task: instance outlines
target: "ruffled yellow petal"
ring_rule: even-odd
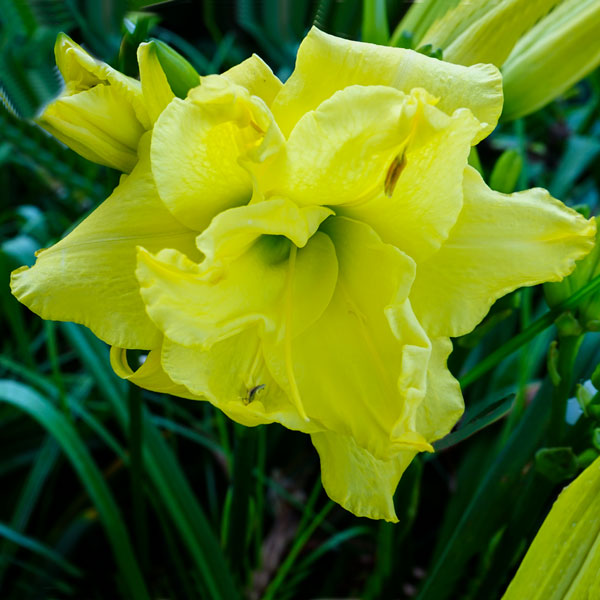
[[[312,441],[320,456],[322,484],[328,496],[334,501],[357,516],[375,519],[384,519],[390,522],[398,522],[394,507],[393,496],[401,476],[417,452],[409,450],[401,451],[391,460],[380,460],[375,458],[366,450],[358,446],[352,437],[331,432],[319,432],[311,435]]]
[[[429,442],[433,442],[447,435],[452,429],[464,412],[464,402],[459,384],[447,368],[447,359],[452,350],[452,342],[447,338],[431,339],[432,351],[427,370],[427,389],[425,398],[418,408],[416,422],[416,428]]]
[[[252,327],[215,344],[207,351],[198,346],[186,347],[166,339],[162,351],[162,363],[171,378],[186,388],[190,393],[204,397],[235,421],[247,426],[253,426],[266,423],[278,422],[291,429],[309,432],[318,430],[315,424],[303,418],[284,392],[275,381],[266,366],[263,355],[262,344],[256,327]]]
[[[44,319],[72,321],[86,325],[100,338],[112,345],[128,348],[153,348],[160,342],[161,336],[146,314],[135,275],[136,245],[142,245],[154,253],[166,247],[176,248],[195,258],[199,255],[194,243],[195,233],[184,227],[170,215],[157,197],[149,166],[148,152],[149,138],[142,138],[140,161],[131,175],[127,176],[108,199],[66,237],[50,248],[39,252],[36,263],[32,268],[23,267],[13,273],[11,281],[12,293],[23,303]]]
[[[295,265],[290,265],[291,243],[281,236],[264,236],[247,252],[224,269],[213,271],[190,261],[183,255],[172,250],[165,250],[154,256],[140,248],[137,273],[141,287],[141,293],[151,318],[167,337],[184,345],[203,345],[207,347],[259,322],[266,331],[273,332],[278,328],[282,303],[287,289],[287,277],[294,277],[293,303],[296,319],[296,327],[302,328],[319,316],[331,293],[330,279],[335,280],[335,253],[327,236],[316,234],[305,248],[298,252]],[[316,289],[315,281],[323,283]]]
[[[413,121],[413,131],[405,146],[387,163],[376,196],[354,204],[336,207],[338,213],[367,223],[373,227],[385,242],[395,245],[419,263],[439,249],[454,225],[462,208],[463,198],[462,182],[472,140],[478,129],[478,123],[468,110],[458,110],[450,117],[429,103],[421,101]]]
[[[507,195],[489,189],[476,171],[468,166],[464,176],[464,207],[448,239],[439,251],[419,266],[410,297],[418,318],[430,336],[458,336],[468,333],[482,320],[495,300],[518,287],[559,280],[573,270],[576,261],[586,255],[593,246],[595,225],[550,196],[547,191],[538,188]]]
[[[307,414],[324,428],[353,438],[358,445],[380,459],[389,459],[402,449],[427,450],[432,448],[415,429],[416,410],[424,396],[430,347],[428,339],[416,320],[406,299],[414,276],[414,261],[395,248],[383,243],[367,225],[344,218],[333,217],[325,222],[319,229],[333,240],[339,265],[339,274],[334,294],[322,316],[302,332],[265,346],[265,355],[269,368],[280,385],[291,395],[297,395]],[[316,289],[323,284],[316,279],[312,287]]]
[[[269,107],[282,87],[282,83],[273,73],[269,66],[257,55],[253,54],[251,57],[236,65],[223,73],[222,75],[234,83],[247,89],[251,95],[259,96]]]
[[[409,96],[391,87],[354,85],[337,92],[314,110],[303,115],[290,134],[284,149],[275,159],[256,171],[259,188],[265,196],[282,195],[301,205],[315,204],[336,205],[357,201],[383,191],[390,166],[411,140],[424,102],[433,104],[437,101],[421,90]]]
[[[326,34],[313,27],[299,48],[295,70],[273,102],[272,109],[283,133],[287,136],[304,113],[314,109],[335,92],[351,85],[386,85],[408,93],[415,88],[423,88],[440,99],[439,108],[449,114],[460,108],[468,108],[483,125],[474,143],[489,134],[495,126],[502,109],[502,82],[500,72],[493,65],[476,65],[469,68],[440,61],[406,49],[386,47],[343,39]]]
[[[131,382],[140,387],[154,392],[167,394],[190,399],[204,399],[199,396],[193,394],[184,386],[178,384],[171,380],[164,370],[161,363],[161,347],[150,351],[141,365],[134,370],[130,366],[128,362],[126,349],[113,346],[110,351],[110,360],[112,368],[118,376]]]
[[[139,249],[137,274],[141,287],[141,294],[151,318],[168,338],[185,346],[198,345],[209,346],[259,322],[266,332],[277,332],[281,327],[282,306],[289,306],[295,331],[301,331],[321,315],[333,292],[337,271],[334,249],[328,237],[318,232],[307,240],[314,231],[304,231],[306,239],[300,241],[304,247],[299,250],[291,240],[300,236],[309,218],[289,201],[272,201],[237,209],[232,220],[226,212],[200,238],[200,247],[209,246],[211,233],[216,232],[217,240],[209,249],[219,248],[219,237],[224,230],[230,233],[230,239],[223,237],[225,261],[218,261],[210,255],[204,262],[197,264],[175,251],[165,250],[154,257],[143,249]],[[264,235],[255,230],[251,242],[245,231],[245,223],[257,215],[262,219]],[[295,214],[299,222],[278,223],[277,219],[282,213],[282,205],[289,207],[288,214]],[[230,253],[236,240],[241,240],[246,252]],[[271,205],[271,224],[262,208]]]
[[[401,450],[388,460],[377,459],[368,451],[358,445],[353,437],[328,431],[311,434],[313,443],[320,455],[323,486],[329,497],[356,515],[397,522],[393,500],[395,490],[402,474],[417,452],[416,448]],[[432,341],[432,353],[427,369],[427,389],[425,398],[417,409],[416,429],[431,443],[449,433],[462,414],[464,406],[459,384],[446,368],[446,360],[453,347],[449,339],[440,338]]]
[[[158,117],[175,96],[169,84],[166,76],[158,57],[155,45],[152,42],[140,44],[137,51],[137,56],[139,65],[141,85],[145,104],[151,123],[154,124]]]
[[[213,266],[226,263],[242,255],[261,235],[278,236],[285,236],[299,248],[304,247],[323,221],[333,213],[330,209],[320,206],[309,206],[300,208],[290,200],[279,198],[230,209],[221,213],[215,217],[208,228],[197,237],[197,246],[206,257],[205,264]]]
[[[171,213],[185,225],[198,231],[205,229],[216,214],[229,208],[246,204],[252,196],[252,182],[249,174],[239,163],[240,157],[252,155],[256,160],[266,144],[278,146],[283,141],[265,103],[256,96],[251,96],[247,89],[232,83],[224,76],[210,76],[202,79],[202,84],[190,91],[186,101],[175,98],[162,113],[155,124],[152,142],[152,167],[159,195]]]

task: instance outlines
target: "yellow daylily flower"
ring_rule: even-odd
[[[588,467],[567,487],[560,494],[537,534],[502,600],[594,600],[600,596],[600,457]]]
[[[493,130],[502,108],[501,77],[492,65],[463,66],[444,63],[412,51],[343,40],[313,29],[300,46],[295,71],[283,86],[257,56],[221,75],[208,76],[183,99],[160,96],[153,130],[141,138],[138,164],[103,205],[59,244],[40,253],[36,266],[13,273],[13,294],[43,317],[79,321],[112,345],[111,362],[118,375],[148,389],[211,402],[235,420],[248,426],[276,422],[310,435],[321,460],[323,485],[330,497],[357,515],[396,521],[392,494],[404,470],[418,452],[433,450],[432,443],[447,434],[464,411],[459,385],[445,365],[452,348],[450,338],[473,329],[498,297],[520,286],[561,280],[592,247],[596,226],[538,189],[507,195],[492,191],[467,163],[470,147]],[[148,349],[147,361],[135,371],[128,365],[126,349]]]

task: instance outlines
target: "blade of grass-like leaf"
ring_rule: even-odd
[[[122,576],[132,598],[142,600],[149,600],[149,596],[131,546],[128,533],[112,495],[102,476],[77,432],[62,413],[58,412],[48,401],[28,386],[12,381],[2,380],[0,384],[0,400],[22,409],[33,418],[52,435],[60,445],[72,464],[95,505],[100,515]]]
[[[262,600],[274,600],[279,589],[286,579],[296,560],[296,559],[306,543],[334,506],[333,501],[329,501],[310,524],[295,540],[286,558],[278,570],[277,573],[267,588]]]
[[[596,158],[600,153],[600,141],[592,137],[575,135],[568,139],[566,149],[554,173],[554,176],[549,187],[550,192],[557,198],[563,198],[568,195],[574,184],[586,169]]]
[[[504,417],[512,410],[516,396],[512,395],[503,399],[491,407],[487,408],[484,412],[466,423],[457,430],[434,443],[434,447],[437,452],[454,446]]]
[[[5,524],[0,522],[0,537],[10,541],[17,545],[41,556],[61,567],[65,572],[74,577],[81,577],[83,574],[81,570],[76,567],[55,551],[41,542],[23,534]]]
[[[222,446],[216,441],[212,439],[207,435],[196,431],[172,420],[158,415],[153,415],[151,418],[153,423],[157,426],[168,431],[170,431],[195,443],[209,450],[215,454],[222,455],[224,454]]]
[[[154,424],[150,413],[145,408],[142,413],[143,426],[145,431],[143,452],[144,466],[156,492],[161,498],[171,518],[193,559],[211,600],[235,600],[240,597],[234,585],[226,559],[210,525],[170,447],[163,438]],[[106,347],[83,328],[71,323],[62,323],[65,334],[77,351],[83,363],[96,380],[100,390],[110,404],[123,430],[128,433],[129,415],[126,408],[126,394],[123,381],[117,379],[110,367]]]
[[[58,443],[49,435],[40,448],[38,454],[25,483],[16,505],[10,525],[15,531],[24,531],[47,478],[55,464],[59,450]],[[0,562],[0,588],[1,590],[6,567],[10,558],[16,549],[15,545],[5,543],[0,550],[2,558]]]
[[[591,280],[571,296],[556,306],[486,357],[471,370],[458,379],[463,389],[471,384],[503,360],[553,324],[555,320],[562,312],[575,308],[581,301],[600,289],[600,275]]]
[[[368,536],[372,534],[371,528],[363,526],[355,526],[336,533],[309,553],[309,554],[296,564],[293,575],[286,580],[280,591],[280,596],[287,596],[294,597],[295,588],[307,577],[311,574],[310,567],[320,558],[326,553],[337,550],[346,542],[354,538],[361,536]]]
[[[482,550],[494,533],[499,529],[512,508],[512,501],[515,489],[523,475],[522,471],[526,464],[531,461],[534,453],[547,428],[549,421],[547,389],[544,385],[530,406],[500,453],[486,471],[482,480],[462,511],[459,519],[451,535],[429,571],[417,600],[443,600],[453,597],[454,586],[467,567],[469,560]]]

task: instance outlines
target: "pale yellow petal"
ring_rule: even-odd
[[[247,204],[252,194],[252,183],[249,173],[238,163],[241,157],[260,151],[265,140],[276,142],[278,130],[264,102],[222,76],[204,77],[200,86],[191,90],[186,101],[175,98],[161,114],[155,125],[152,143],[152,168],[160,197],[172,214],[185,225],[198,231],[205,229],[216,214],[231,207]]]
[[[157,197],[149,166],[148,139],[143,139],[140,147],[142,151],[140,161],[130,176],[125,177],[109,198],[67,236],[55,245],[38,253],[36,264],[30,269],[23,267],[13,273],[11,283],[13,294],[41,318],[76,322],[86,325],[100,338],[110,344],[121,347],[147,349],[157,346],[161,336],[146,314],[135,275],[136,245],[142,245],[155,253],[165,247],[176,248],[195,258],[200,256],[194,244],[195,233],[184,227],[170,215]]]
[[[301,205],[317,204],[336,205],[357,201],[383,191],[389,169],[395,158],[410,142],[423,110],[422,104],[433,104],[437,101],[422,91],[409,95],[390,87],[353,85],[335,93],[316,108],[302,116],[289,136],[285,149],[272,161],[256,171],[258,185],[265,196],[282,195]]]
[[[311,435],[312,441],[320,456],[322,484],[328,496],[334,501],[357,516],[375,519],[384,519],[390,522],[397,522],[393,499],[394,492],[402,475],[416,454],[416,451],[407,450],[399,452],[394,458],[384,461],[375,458],[366,450],[358,446],[352,437],[331,432],[322,432]]]
[[[496,124],[502,108],[502,82],[500,72],[493,65],[480,65],[465,67],[440,61],[410,50],[380,46],[347,40],[326,34],[313,27],[299,48],[295,70],[273,102],[272,110],[284,134],[288,135],[303,114],[315,108],[334,93],[351,85],[386,85],[408,93],[415,88],[423,88],[440,99],[439,108],[449,114],[460,108],[468,108],[483,125],[475,141],[481,139],[490,133]]]
[[[414,120],[414,132],[399,156],[393,158],[375,196],[362,202],[336,207],[338,213],[367,223],[373,227],[385,242],[395,245],[419,263],[439,249],[454,225],[462,208],[463,198],[462,182],[472,140],[478,129],[477,122],[468,110],[457,110],[451,118],[435,107],[421,102]]]
[[[282,88],[282,83],[273,73],[269,66],[257,55],[253,54],[251,57],[236,65],[223,73],[223,76],[232,81],[232,82],[245,88],[253,95],[257,96],[263,100],[267,106],[271,105],[275,97]]]
[[[141,287],[141,292],[149,315],[163,333],[170,339],[185,346],[202,345],[206,347],[260,323],[261,329],[274,335],[279,332],[282,308],[289,306],[293,314],[293,331],[301,331],[312,324],[322,313],[331,296],[337,273],[337,266],[334,249],[327,236],[317,232],[305,247],[299,250],[284,236],[262,236],[241,256],[224,267],[215,269],[194,263],[175,251],[166,250],[154,256],[140,248],[137,272]]]
[[[266,423],[278,422],[289,428],[306,432],[316,431],[318,427],[300,416],[298,411],[275,381],[267,368],[263,357],[262,344],[256,327],[250,327],[241,332],[213,345],[208,351],[198,346],[186,347],[166,339],[162,351],[162,364],[170,377],[195,395],[204,397],[235,421],[247,426],[253,426]]]
[[[261,235],[284,236],[301,249],[317,231],[319,225],[334,212],[323,206],[299,207],[293,202],[282,197],[224,211],[215,217],[208,228],[197,237],[197,245],[206,258],[205,264],[224,264],[242,255]]]
[[[452,342],[447,338],[431,339],[432,351],[427,371],[427,388],[426,395],[417,412],[416,428],[429,442],[433,442],[447,435],[458,421],[464,412],[464,401],[459,383],[452,375],[447,367],[447,359],[452,350]]]
[[[468,333],[482,320],[495,300],[518,287],[559,280],[573,270],[575,262],[590,251],[594,244],[595,225],[550,196],[547,191],[537,188],[509,195],[502,194],[488,188],[477,171],[468,166],[464,176],[464,207],[449,237],[440,250],[425,262],[418,265],[417,274],[410,296],[418,319],[431,336],[458,336]]]
[[[161,347],[151,350],[140,365],[134,371],[130,366],[128,361],[126,349],[112,346],[110,352],[110,360],[112,368],[118,376],[131,382],[140,387],[154,392],[167,394],[185,398],[198,400],[203,398],[200,396],[192,394],[185,386],[178,384],[171,380],[164,370],[161,363]]]
[[[430,349],[429,341],[416,320],[406,299],[414,276],[414,262],[394,247],[383,243],[367,225],[344,218],[333,217],[320,227],[333,241],[339,265],[339,274],[334,294],[322,316],[302,332],[265,345],[265,355],[269,368],[280,385],[304,407],[307,415],[328,430],[352,437],[358,445],[380,459],[389,459],[402,449],[427,450],[432,448],[416,430],[416,411],[425,394],[426,375]]]

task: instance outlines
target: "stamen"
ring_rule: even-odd
[[[384,190],[386,196],[391,197],[400,176],[406,165],[405,148],[401,154],[394,158],[389,168],[385,179]]]

